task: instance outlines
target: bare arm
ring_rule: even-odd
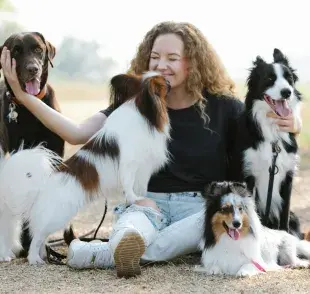
[[[83,144],[102,127],[107,117],[102,113],[97,113],[90,117],[80,124],[77,124],[62,114],[56,111],[32,95],[25,93],[21,88],[16,73],[16,63],[14,59],[11,61],[10,52],[3,47],[1,58],[1,63],[3,70],[3,72],[14,93],[15,97],[47,127],[69,143],[73,145]]]

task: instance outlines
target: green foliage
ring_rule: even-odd
[[[14,11],[14,7],[10,1],[8,0],[0,0],[0,12],[10,12]]]

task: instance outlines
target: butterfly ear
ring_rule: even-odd
[[[141,85],[141,80],[137,76],[130,74],[118,74],[111,79],[110,84],[110,104],[113,105],[114,109],[118,108],[121,105],[140,91]]]

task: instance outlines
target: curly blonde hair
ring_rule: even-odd
[[[205,122],[205,100],[202,95],[204,88],[210,93],[216,95],[235,96],[235,85],[233,81],[229,76],[225,68],[217,54],[211,45],[199,29],[190,23],[182,22],[174,22],[170,21],[157,24],[147,33],[137,50],[137,54],[131,62],[129,70],[130,73],[141,74],[148,70],[151,52],[155,39],[160,35],[172,33],[178,35],[182,40],[184,44],[184,53],[189,62],[189,69],[188,76],[186,80],[186,89],[193,97],[198,98],[198,107]]]

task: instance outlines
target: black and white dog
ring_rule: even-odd
[[[295,121],[300,121],[300,109],[301,95],[295,87],[295,83],[298,79],[294,69],[290,65],[288,60],[279,49],[274,49],[273,55],[274,63],[268,63],[258,56],[254,62],[247,80],[248,91],[245,100],[245,110],[239,121],[238,144],[242,144],[237,149],[242,151],[242,173],[250,191],[255,195],[258,211],[265,225],[271,228],[285,230],[303,239],[297,216],[290,211],[290,203],[293,178],[298,162],[296,135],[280,130],[278,125],[274,123],[274,118],[267,117],[267,113],[271,111],[282,117],[294,116]],[[265,215],[269,186],[272,187],[270,212],[265,220]],[[269,176],[273,177],[273,186]]]

